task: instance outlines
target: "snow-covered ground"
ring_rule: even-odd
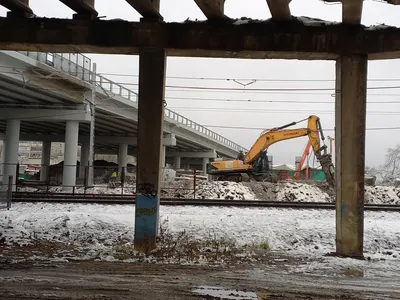
[[[262,182],[239,183],[211,181],[199,180],[196,185],[195,199],[217,199],[240,200],[258,200],[304,202],[334,202],[334,191],[330,189],[322,183],[283,182],[276,183]],[[386,204],[400,204],[400,188],[396,188],[391,186],[365,186],[365,203]],[[173,198],[194,198],[194,194],[193,181],[189,179],[172,182],[162,187],[162,197]],[[89,194],[122,194],[122,188],[108,188],[104,186],[96,186],[85,191]],[[123,194],[135,194],[135,186],[131,184],[125,184]],[[20,191],[36,192],[38,190],[32,187],[20,187]],[[62,187],[53,187],[48,190],[53,193],[57,193],[62,192]],[[75,189],[75,193],[85,193],[84,187],[79,187]]]
[[[335,250],[335,212],[323,210],[302,210],[254,208],[182,207],[176,207],[163,206],[160,210],[161,220],[168,220],[168,227],[174,234],[184,230],[193,237],[204,238],[214,234],[234,240],[237,245],[242,245],[256,243],[268,243],[272,250],[278,250],[309,255],[326,253]],[[3,243],[11,244],[16,243],[21,245],[31,243],[36,240],[42,239],[80,246],[93,250],[109,249],[118,243],[130,243],[133,238],[135,209],[133,205],[60,204],[28,203],[15,203],[10,211],[0,211],[0,238]],[[400,260],[400,222],[398,222],[398,213],[365,212],[365,251],[369,256]]]

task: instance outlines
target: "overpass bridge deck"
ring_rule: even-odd
[[[96,107],[95,120],[96,150],[101,151],[118,151],[118,145],[123,138],[130,139],[130,152],[135,150],[135,137],[137,133],[138,109],[138,98],[136,93],[124,86],[93,72],[91,59],[81,54],[67,53],[62,54],[20,51],[1,51],[0,56],[0,66],[4,69],[0,73],[0,104],[3,108],[0,114],[0,131],[5,131],[7,119],[12,117],[6,108],[35,108],[50,114],[53,109],[61,111],[46,119],[42,116],[25,116],[21,125],[21,139],[30,140],[38,140],[63,141],[65,129],[64,120],[78,118],[82,118],[79,128],[79,134],[84,138],[89,136],[90,130],[90,113],[85,105],[90,102],[90,92],[95,82],[95,101]],[[239,150],[247,151],[243,147],[213,131],[165,107],[164,126],[164,134],[173,134],[176,139],[176,145],[172,151],[198,152],[214,150],[221,156],[228,157],[235,157]],[[80,104],[82,111],[76,112]]]

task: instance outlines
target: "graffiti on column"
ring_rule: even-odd
[[[145,242],[149,239],[156,237],[157,229],[157,223],[158,213],[157,209],[159,200],[157,191],[155,188],[154,184],[145,183],[143,184],[138,184],[137,186],[135,218],[136,218],[135,225],[135,237],[139,240]]]

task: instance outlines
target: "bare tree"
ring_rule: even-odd
[[[385,157],[385,161],[384,165],[380,168],[381,170],[380,174],[381,172],[382,182],[385,184],[392,184],[395,180],[396,178],[400,177],[400,143],[393,148],[389,148]]]

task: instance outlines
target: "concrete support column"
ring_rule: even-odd
[[[64,155],[63,178],[63,190],[66,192],[73,192],[73,187],[76,183],[76,170],[77,158],[78,144],[79,122],[77,121],[66,121],[65,140]]]
[[[184,170],[189,170],[190,168],[190,164],[189,163],[185,163],[184,166]]]
[[[180,169],[181,167],[181,157],[179,156],[175,156],[174,159],[174,165],[175,169]]]
[[[136,201],[135,230],[134,243],[136,248],[143,249],[151,249],[155,248],[156,237],[158,233],[160,189],[160,169],[162,162],[163,121],[164,119],[164,101],[166,66],[166,53],[165,49],[139,49],[139,86],[138,131],[137,166]]]
[[[19,138],[20,134],[20,120],[8,120],[7,122],[5,142],[4,149],[4,175],[12,175],[14,184],[16,182],[16,167],[18,163]],[[16,191],[16,186],[14,185],[12,191]]]
[[[336,117],[335,121],[336,125],[335,135],[336,169],[336,248],[337,254],[341,256],[358,257],[363,257],[364,211],[364,184],[365,150],[366,108],[367,69],[368,61],[367,56],[355,55],[350,56],[342,56],[336,63]]]
[[[0,155],[0,174],[3,175],[4,173],[4,155],[5,147],[5,143],[3,140],[2,148],[3,146],[2,151]]]
[[[209,162],[209,158],[203,158],[202,161],[202,169],[203,175],[205,175],[206,177],[207,173],[207,165]]]
[[[51,150],[51,142],[49,141],[43,141],[42,146],[41,169],[40,167],[40,181],[47,181],[48,177],[49,170],[50,166]]]
[[[126,168],[124,169],[126,170],[128,159],[128,144],[121,144],[119,145],[118,162],[118,173],[121,174],[122,170],[122,168]]]
[[[90,143],[88,142],[83,142],[81,145],[80,163],[79,172],[79,178],[82,179],[85,177],[85,170],[86,168],[89,164],[90,146]],[[93,172],[92,173],[93,175]]]
[[[160,163],[162,168],[165,168],[166,164],[166,146],[162,145],[161,150],[161,161]]]

